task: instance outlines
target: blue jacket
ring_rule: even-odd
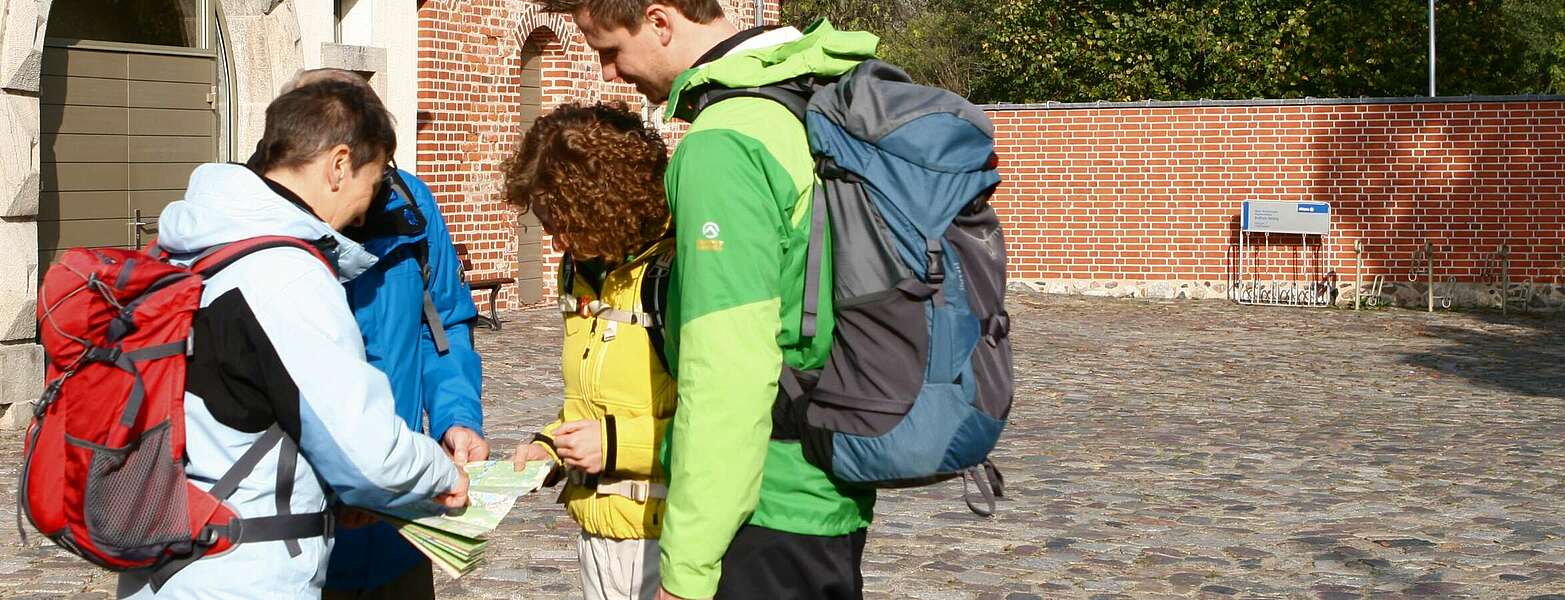
[[[396,403],[396,413],[414,430],[422,431],[426,414],[431,436],[439,441],[451,426],[462,426],[482,434],[480,358],[472,346],[472,324],[477,314],[468,286],[461,280],[461,264],[430,189],[421,181],[406,171],[400,173],[425,221],[422,232],[415,227],[363,241],[365,249],[381,259],[372,269],[345,284],[348,300],[362,333],[368,361],[388,376]],[[390,582],[425,558],[388,525],[381,523],[356,530],[339,530],[331,556],[325,587],[335,589],[372,589]],[[424,282],[415,253],[423,250],[423,240],[428,241],[429,290],[444,326],[450,350],[438,353],[432,336],[422,317]],[[406,199],[395,193],[385,207],[390,216],[412,222]]]

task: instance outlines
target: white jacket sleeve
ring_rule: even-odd
[[[313,469],[345,503],[372,509],[412,504],[452,490],[460,478],[456,468],[435,440],[411,430],[394,412],[394,399],[386,376],[366,362],[361,334],[347,304],[342,286],[319,261],[299,250],[268,250],[268,266],[297,275],[270,290],[246,290],[247,297],[264,297],[250,306],[299,392],[300,450]]]

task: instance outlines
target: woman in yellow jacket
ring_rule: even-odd
[[[665,238],[669,218],[661,179],[668,159],[663,140],[622,104],[565,105],[538,119],[505,167],[507,200],[536,216],[564,256],[559,286],[566,329],[561,362],[566,396],[558,418],[517,451],[514,461],[552,460],[563,467],[567,482],[562,498],[570,515],[583,527],[578,545],[583,593],[589,599],[653,599],[658,588],[658,538],[666,486],[665,471],[658,458],[658,448],[675,407],[676,388],[660,356],[662,292],[672,260],[672,239]]]

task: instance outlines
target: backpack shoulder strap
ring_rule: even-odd
[[[279,425],[274,424],[259,436],[251,446],[220,478],[207,492],[219,502],[226,501],[272,449],[281,447],[278,459],[276,489],[274,494],[276,515],[265,517],[233,518],[222,524],[208,523],[202,527],[199,543],[209,546],[223,538],[233,545],[258,542],[282,541],[291,559],[303,554],[298,539],[334,535],[335,517],[331,510],[298,514],[291,512],[290,502],[298,457],[298,447]],[[149,580],[155,592],[176,574],[193,563],[206,557],[203,551],[169,561],[154,568],[149,574]]]
[[[329,268],[335,277],[337,273],[336,263],[328,258],[321,246],[322,242],[313,242],[298,238],[286,236],[261,236],[212,247],[201,253],[189,267],[203,278],[209,278],[246,256],[262,250],[286,247],[298,248],[307,251]]]
[[[432,340],[438,353],[445,354],[450,346],[444,327],[443,322],[435,305],[430,291],[431,271],[429,264],[429,244],[427,234],[410,250],[417,262],[423,282],[423,304],[422,308],[423,318],[431,333]],[[406,200],[409,209],[418,214],[421,222],[428,223],[427,217],[420,210],[414,197],[398,171],[392,169],[388,182],[394,192]]]
[[[808,103],[808,97],[774,86],[733,89],[722,88],[705,91],[697,98],[697,112],[701,111],[720,101],[732,98],[745,97],[761,98],[774,101],[784,106],[802,123],[805,119],[805,115]]]
[[[640,293],[643,310],[651,316],[646,327],[654,352],[667,373],[672,373],[666,350],[665,326],[666,322],[667,301],[670,285],[672,267],[675,255],[671,248],[663,251],[647,266],[642,278]]]
[[[806,114],[811,99],[815,93],[836,79],[810,75],[765,86],[746,88],[705,88],[695,95],[693,116],[721,100],[739,97],[751,97],[771,100],[784,106],[801,124],[806,123]],[[806,256],[806,269],[800,333],[801,337],[813,337],[817,334],[822,263],[824,256],[825,210],[824,191],[819,184],[811,196],[811,227]],[[824,179],[841,173],[841,169],[823,169],[826,165],[835,168],[835,162],[828,165],[817,164],[817,174]]]
[[[811,75],[764,86],[745,88],[726,88],[713,86],[701,88],[694,94],[692,120],[701,112],[719,101],[739,97],[751,97],[771,100],[785,106],[802,124],[805,120],[808,105],[814,93],[834,79]]]

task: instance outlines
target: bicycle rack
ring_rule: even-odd
[[[1329,203],[1308,201],[1272,201],[1248,200],[1243,202],[1238,237],[1238,262],[1230,296],[1236,303],[1252,305],[1308,307],[1327,307],[1333,305],[1337,295],[1337,273],[1331,269],[1331,259],[1327,249],[1331,217]],[[1275,271],[1267,273],[1275,256],[1271,251],[1273,233],[1299,242],[1293,269],[1305,277],[1298,280],[1259,279],[1263,276],[1275,276]],[[1257,234],[1261,239],[1260,248],[1250,239]]]
[[[1523,279],[1520,286],[1513,290],[1510,274],[1510,254],[1508,244],[1502,244],[1496,253],[1491,255],[1484,273],[1484,281],[1497,291],[1498,304],[1503,314],[1508,313],[1509,308],[1513,305],[1519,306],[1523,312],[1528,312],[1533,294],[1533,280]]]
[[[1424,275],[1427,286],[1427,294],[1428,312],[1433,312],[1438,301],[1441,309],[1448,309],[1453,305],[1450,296],[1436,296],[1434,273],[1434,247],[1431,241],[1426,240],[1422,249],[1414,252],[1413,259],[1415,263],[1423,261],[1423,268],[1419,269],[1415,266],[1414,270],[1409,273],[1408,282],[1417,282],[1419,275]],[[1447,285],[1448,291],[1454,288],[1454,280],[1448,278]]]
[[[1378,307],[1381,302],[1381,297],[1386,283],[1384,275],[1375,275],[1369,291],[1365,291],[1362,280],[1364,270],[1363,265],[1363,257],[1366,252],[1366,246],[1364,240],[1357,240],[1354,245],[1355,259],[1355,281],[1354,288],[1355,292],[1354,309],[1359,311],[1363,305],[1372,308]]]

